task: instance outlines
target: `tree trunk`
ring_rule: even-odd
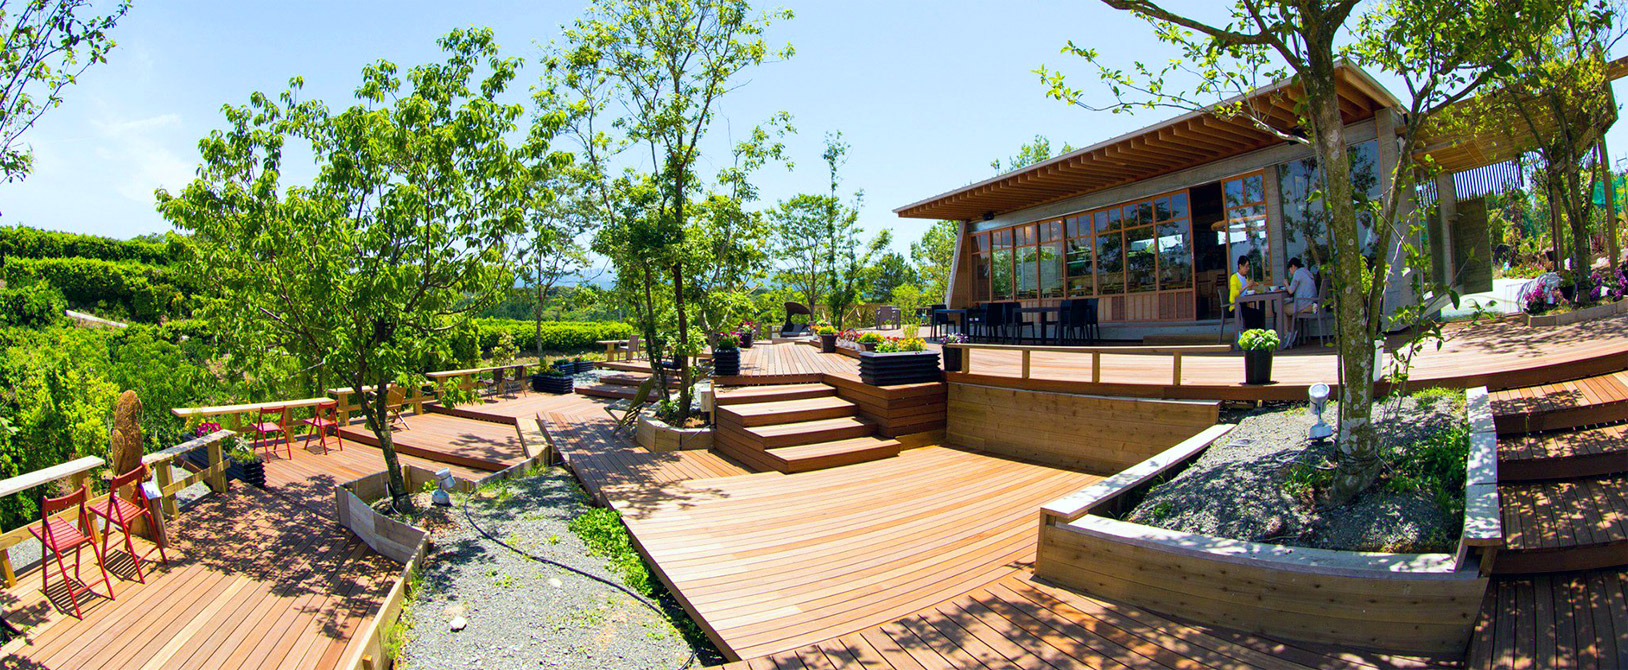
[[[368,427],[377,439],[384,458],[388,479],[388,491],[394,508],[398,511],[412,510],[412,503],[393,444],[391,425],[388,419],[389,381],[379,380],[374,386],[376,392],[371,400],[363,403],[365,417]],[[363,388],[358,384],[357,389]]]
[[[1340,380],[1338,397],[1339,423],[1336,472],[1331,493],[1334,502],[1343,503],[1371,485],[1378,474],[1377,437],[1371,418],[1374,395],[1374,327],[1369,296],[1371,285],[1364,281],[1367,261],[1360,244],[1361,235],[1354,202],[1345,137],[1330,62],[1326,76],[1305,77],[1309,118],[1313,127],[1313,141],[1324,181],[1325,207],[1330,215],[1330,236],[1332,240],[1337,343]],[[1376,275],[1371,281],[1385,281]]]
[[[1597,167],[1603,178],[1603,189],[1606,200],[1606,205],[1604,229],[1609,268],[1613,271],[1618,270],[1620,253],[1617,229],[1618,225],[1614,175],[1611,169],[1605,140],[1603,135],[1596,145]]]
[[[690,372],[687,349],[688,341],[688,324],[685,300],[683,296],[685,283],[684,282],[682,261],[675,261],[672,268],[675,296],[675,306],[677,317],[677,337],[681,342],[674,347],[674,357],[678,370],[680,385],[678,392],[678,406],[676,418],[681,426],[689,416],[691,398],[692,394]]]

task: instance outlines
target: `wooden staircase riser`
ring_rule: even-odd
[[[1583,428],[1592,425],[1628,421],[1628,401],[1613,402],[1578,406],[1560,409],[1525,412],[1515,412],[1495,415],[1494,420],[1497,433],[1502,436]]]
[[[1503,482],[1526,482],[1550,480],[1590,478],[1628,473],[1628,452],[1611,453],[1564,457],[1535,459],[1501,460],[1498,467],[1498,481]]]
[[[1590,545],[1560,549],[1523,551],[1502,550],[1495,556],[1493,573],[1499,575],[1535,574],[1569,572],[1628,566],[1628,541],[1605,544]]]
[[[716,412],[717,421],[721,425],[727,424],[737,427],[758,427],[854,416],[858,415],[858,409],[850,404],[845,406],[834,406],[784,411],[768,414],[742,415],[727,406],[718,408]]]
[[[729,393],[721,393],[716,396],[716,404],[720,407],[732,405],[807,399],[836,396],[836,390],[830,386],[820,385],[818,389],[810,387],[815,385],[786,385],[788,389],[768,395],[754,395],[740,396]]]

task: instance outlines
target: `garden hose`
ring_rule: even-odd
[[[551,565],[619,590],[664,619],[666,614],[657,603],[621,584],[547,558],[538,556],[511,545],[496,537],[478,524],[468,510],[468,504],[474,494],[466,495],[460,507],[470,526],[487,539],[522,556],[537,562]],[[689,652],[685,661],[679,666],[680,670],[694,666],[697,659],[696,649],[686,641]]]

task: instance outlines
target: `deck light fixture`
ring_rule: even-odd
[[[455,481],[452,475],[450,468],[443,468],[436,471],[434,475],[437,481],[437,487],[431,496],[433,504],[439,506],[451,506],[452,502],[449,493],[455,487]]]
[[[1311,408],[1316,416],[1316,422],[1309,430],[1309,439],[1315,442],[1320,442],[1332,436],[1333,432],[1331,427],[1325,423],[1323,416],[1330,393],[1330,387],[1325,383],[1315,383],[1308,390]]]

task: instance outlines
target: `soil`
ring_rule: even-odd
[[[1124,520],[1172,530],[1249,541],[1340,550],[1415,553],[1452,551],[1461,529],[1462,515],[1442,506],[1432,491],[1399,491],[1385,485],[1388,469],[1375,485],[1345,505],[1329,505],[1315,482],[1332,468],[1335,449],[1332,439],[1313,444],[1306,435],[1317,419],[1304,402],[1224,414],[1221,421],[1238,423],[1222,444],[1213,445],[1176,477],[1151,489]],[[1390,445],[1389,463],[1404,461],[1415,442],[1463,422],[1462,395],[1403,399],[1394,407],[1375,408],[1384,445]],[[1324,416],[1332,425],[1338,412],[1331,402]]]

